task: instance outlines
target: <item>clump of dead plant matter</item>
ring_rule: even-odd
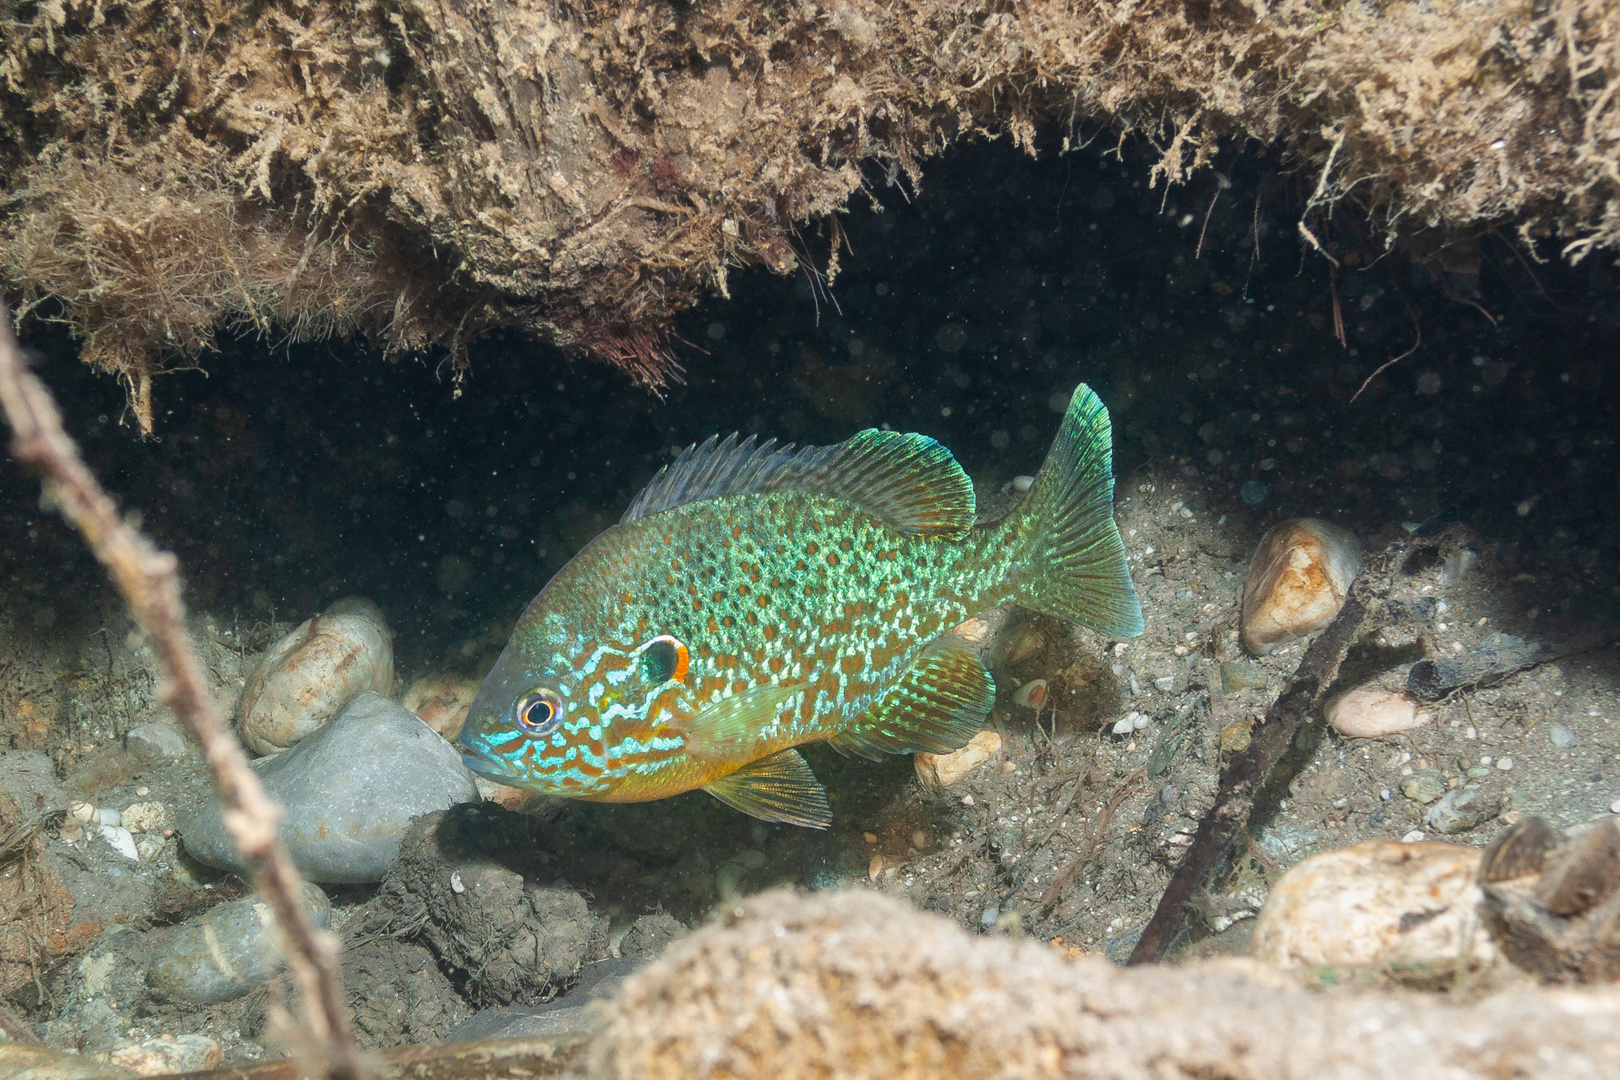
[[[757,265],[788,273],[807,255],[798,227],[836,214],[854,194],[917,181],[922,161],[959,138],[1005,136],[1032,150],[1037,126],[1141,133],[1161,149],[1153,180],[1175,184],[1211,161],[1222,139],[1274,148],[1311,194],[1301,222],[1309,232],[1331,212],[1356,214],[1385,242],[1416,232],[1464,243],[1482,230],[1514,226],[1530,245],[1577,260],[1620,241],[1620,2],[1608,0],[1392,2],[1035,0],[1011,7],[988,0],[838,0],[794,6],[727,0],[570,5],[523,0],[493,10],[432,0],[418,4],[188,0],[171,6],[64,0],[48,4],[0,3],[0,238],[5,286],[28,306],[50,296],[86,342],[88,359],[127,381],[141,426],[150,427],[150,376],[205,351],[222,324],[307,338],[363,332],[391,352],[445,346],[459,366],[465,342],[495,325],[596,353],[654,386],[675,374],[657,331],[706,290],[726,291],[730,270]]]

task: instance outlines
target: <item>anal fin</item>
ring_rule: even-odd
[[[751,763],[706,786],[704,790],[733,808],[759,819],[821,829],[830,827],[832,816],[825,791],[799,753],[792,749],[786,749]]]
[[[913,752],[946,753],[963,747],[978,732],[994,704],[995,682],[976,655],[953,643],[938,643],[928,648],[889,691],[867,713],[827,742],[838,752],[879,761],[882,755]]]

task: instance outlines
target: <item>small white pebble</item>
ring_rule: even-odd
[[[1618,798],[1610,804],[1609,808],[1610,812],[1615,814],[1620,815],[1620,798]]]
[[[970,807],[974,806],[975,802],[971,794],[962,796],[961,803],[963,806]]]
[[[121,813],[118,809],[110,807],[102,807],[97,810],[97,819],[102,826],[117,827],[121,825]]]
[[[146,786],[141,786],[136,789],[136,795],[143,798],[150,794],[150,789]]]
[[[133,837],[129,831],[119,826],[102,824],[99,829],[100,833],[119,854],[133,861],[139,861],[140,857]]]
[[[1514,765],[1513,758],[1504,756],[1498,760],[1495,767],[1499,770],[1504,771],[1511,771]]]
[[[1391,791],[1388,789],[1382,789],[1380,792],[1380,796],[1381,800],[1388,801],[1391,797]]]
[[[1112,733],[1116,735],[1126,735],[1131,733],[1134,729],[1133,714],[1122,718],[1115,723],[1112,728]]]
[[[465,892],[465,887],[459,871],[453,871],[450,878],[450,887],[454,893],[460,894]]]
[[[1475,726],[1469,725],[1464,731],[1464,739],[1473,740],[1477,739],[1478,734]]]
[[[1134,730],[1140,731],[1146,729],[1150,722],[1150,718],[1145,714],[1137,713],[1133,715],[1133,722]]]
[[[1023,475],[1013,477],[1012,484],[1015,491],[1022,493],[1028,492],[1033,484],[1034,480],[1033,476]]]
[[[1479,760],[1481,765],[1490,766],[1493,759],[1491,755],[1482,755]]]
[[[1424,840],[1425,836],[1423,831],[1414,829],[1405,834],[1401,839],[1403,843],[1414,843]]]

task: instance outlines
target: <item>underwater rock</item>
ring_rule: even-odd
[[[1280,645],[1324,628],[1339,611],[1360,568],[1360,544],[1350,532],[1318,519],[1293,519],[1278,523],[1263,536],[1252,559],[1242,601],[1242,644],[1251,652],[1264,655]]]
[[[522,821],[518,816],[486,806],[423,818],[411,828],[386,876],[377,902],[391,924],[420,927],[418,934],[446,966],[466,974],[465,996],[480,1006],[543,1002],[574,979],[585,962],[607,953],[607,921],[591,911],[583,895],[566,885],[543,880],[530,866],[524,874],[506,864],[511,854],[501,849],[493,856],[472,846],[497,832],[499,820]],[[485,821],[496,823],[496,827],[479,827]]]
[[[592,1030],[600,1023],[600,1014],[586,1008],[591,1002],[610,998],[640,965],[640,961],[629,957],[604,960],[584,965],[575,984],[566,995],[544,1005],[536,1006],[503,1006],[482,1010],[453,1028],[444,1038],[444,1042],[467,1042],[487,1039],[582,1033]]]
[[[919,778],[927,787],[942,788],[950,787],[1001,752],[1002,738],[996,731],[985,730],[980,732],[963,748],[947,754],[932,754],[921,752],[914,754],[914,767]]]
[[[166,761],[183,759],[197,750],[184,732],[175,724],[165,721],[156,721],[133,728],[124,735],[124,750],[136,765],[148,768]]]
[[[1444,835],[1453,835],[1471,830],[1500,814],[1504,799],[1500,791],[1488,791],[1479,787],[1462,787],[1447,792],[1425,815],[1424,824],[1429,828]]]
[[[1404,796],[1418,803],[1426,805],[1440,799],[1447,791],[1446,781],[1437,769],[1421,769],[1401,779],[1400,788]]]
[[[1309,993],[1277,969],[1238,958],[1121,968],[1097,958],[1067,960],[1045,942],[970,934],[953,921],[917,911],[902,901],[853,889],[803,896],[779,889],[745,900],[627,980],[591,1037],[587,1075],[596,1080],[673,1080],[704,1075],[792,1080],[845,1076],[903,1080],[1108,1077],[1123,1080],[1170,1077],[1333,1077],[1337,1080],[1515,1075],[1531,1080],[1610,1075],[1620,995],[1527,987],[1472,1001],[1337,988],[1332,993]]]
[[[444,675],[431,675],[416,680],[404,692],[400,703],[443,737],[453,741],[461,730],[472,702],[479,688],[479,683],[474,680]]]
[[[1481,877],[1485,893],[1484,923],[1509,959],[1517,966],[1551,981],[1612,982],[1620,977],[1620,820],[1605,816],[1570,838],[1562,838],[1538,817],[1518,822],[1489,846],[1483,857]]]
[[[1024,708],[1041,709],[1046,703],[1048,688],[1048,683],[1046,679],[1037,679],[1019,686],[1013,696],[1014,704]]]
[[[346,992],[357,1041],[364,1050],[441,1041],[454,1026],[466,1020],[471,1011],[440,968],[432,951],[423,945],[382,936],[343,953],[341,980]]]
[[[1433,714],[1420,708],[1418,702],[1408,695],[1390,691],[1376,685],[1365,685],[1336,696],[1327,703],[1324,712],[1334,730],[1345,736],[1361,738],[1373,738],[1405,731],[1432,722]]]
[[[0,1041],[0,1074],[11,1080],[123,1080],[140,1075],[130,1069],[81,1056],[62,1053],[44,1046],[28,1045],[16,1042]]]
[[[178,1036],[166,1035],[138,1040],[123,1040],[111,1049],[98,1054],[97,1058],[131,1070],[139,1076],[155,1076],[215,1068],[221,1063],[223,1055],[219,1043],[208,1035],[184,1034]]]
[[[156,993],[193,1004],[211,1004],[238,998],[281,968],[285,964],[276,943],[275,918],[270,906],[255,893],[226,903],[178,926],[158,948],[147,972],[147,983]],[[327,927],[331,906],[323,891],[304,881],[302,904],[317,929]]]
[[[378,694],[367,692],[352,700],[332,722],[288,752],[253,762],[268,794],[285,807],[278,831],[299,870],[312,880],[331,884],[380,881],[413,817],[479,798],[475,783],[456,750],[409,712]],[[217,796],[190,813],[180,811],[177,827],[189,855],[209,865],[239,871],[246,868],[221,818]]]
[[[662,953],[669,944],[687,932],[685,925],[667,913],[655,912],[640,916],[634,921],[619,943],[619,952],[623,956],[651,959]]]
[[[1284,967],[1455,961],[1466,944],[1472,962],[1489,964],[1498,954],[1488,937],[1474,932],[1474,910],[1483,896],[1475,878],[1482,854],[1476,849],[1440,843],[1405,843],[1375,840],[1309,857],[1288,871],[1272,890],[1258,917],[1251,946],[1254,958]]]
[[[132,833],[161,832],[168,824],[167,808],[161,803],[154,801],[132,803],[120,813],[120,824]]]
[[[268,755],[282,752],[326,724],[351,700],[367,690],[387,695],[393,686],[393,658],[391,634],[380,610],[363,598],[345,598],[298,627],[268,650],[242,690],[236,709],[236,726],[245,744],[257,754]]]

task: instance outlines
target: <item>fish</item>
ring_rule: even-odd
[[[729,436],[689,447],[658,472],[615,524],[591,540],[532,598],[475,697],[458,740],[468,768],[501,784],[553,795],[600,802],[649,802],[700,788],[741,812],[766,821],[825,829],[833,821],[828,798],[797,747],[822,740],[844,755],[880,760],[888,754],[959,750],[980,730],[995,701],[995,682],[978,656],[947,632],[971,617],[1011,603],[1122,638],[1140,635],[1144,624],[1113,510],[1112,435],[1108,411],[1084,383],[1075,390],[1050,450],[1023,501],[999,520],[978,521],[973,484],[946,447],[926,435],[868,428],[835,445],[798,447]]]

